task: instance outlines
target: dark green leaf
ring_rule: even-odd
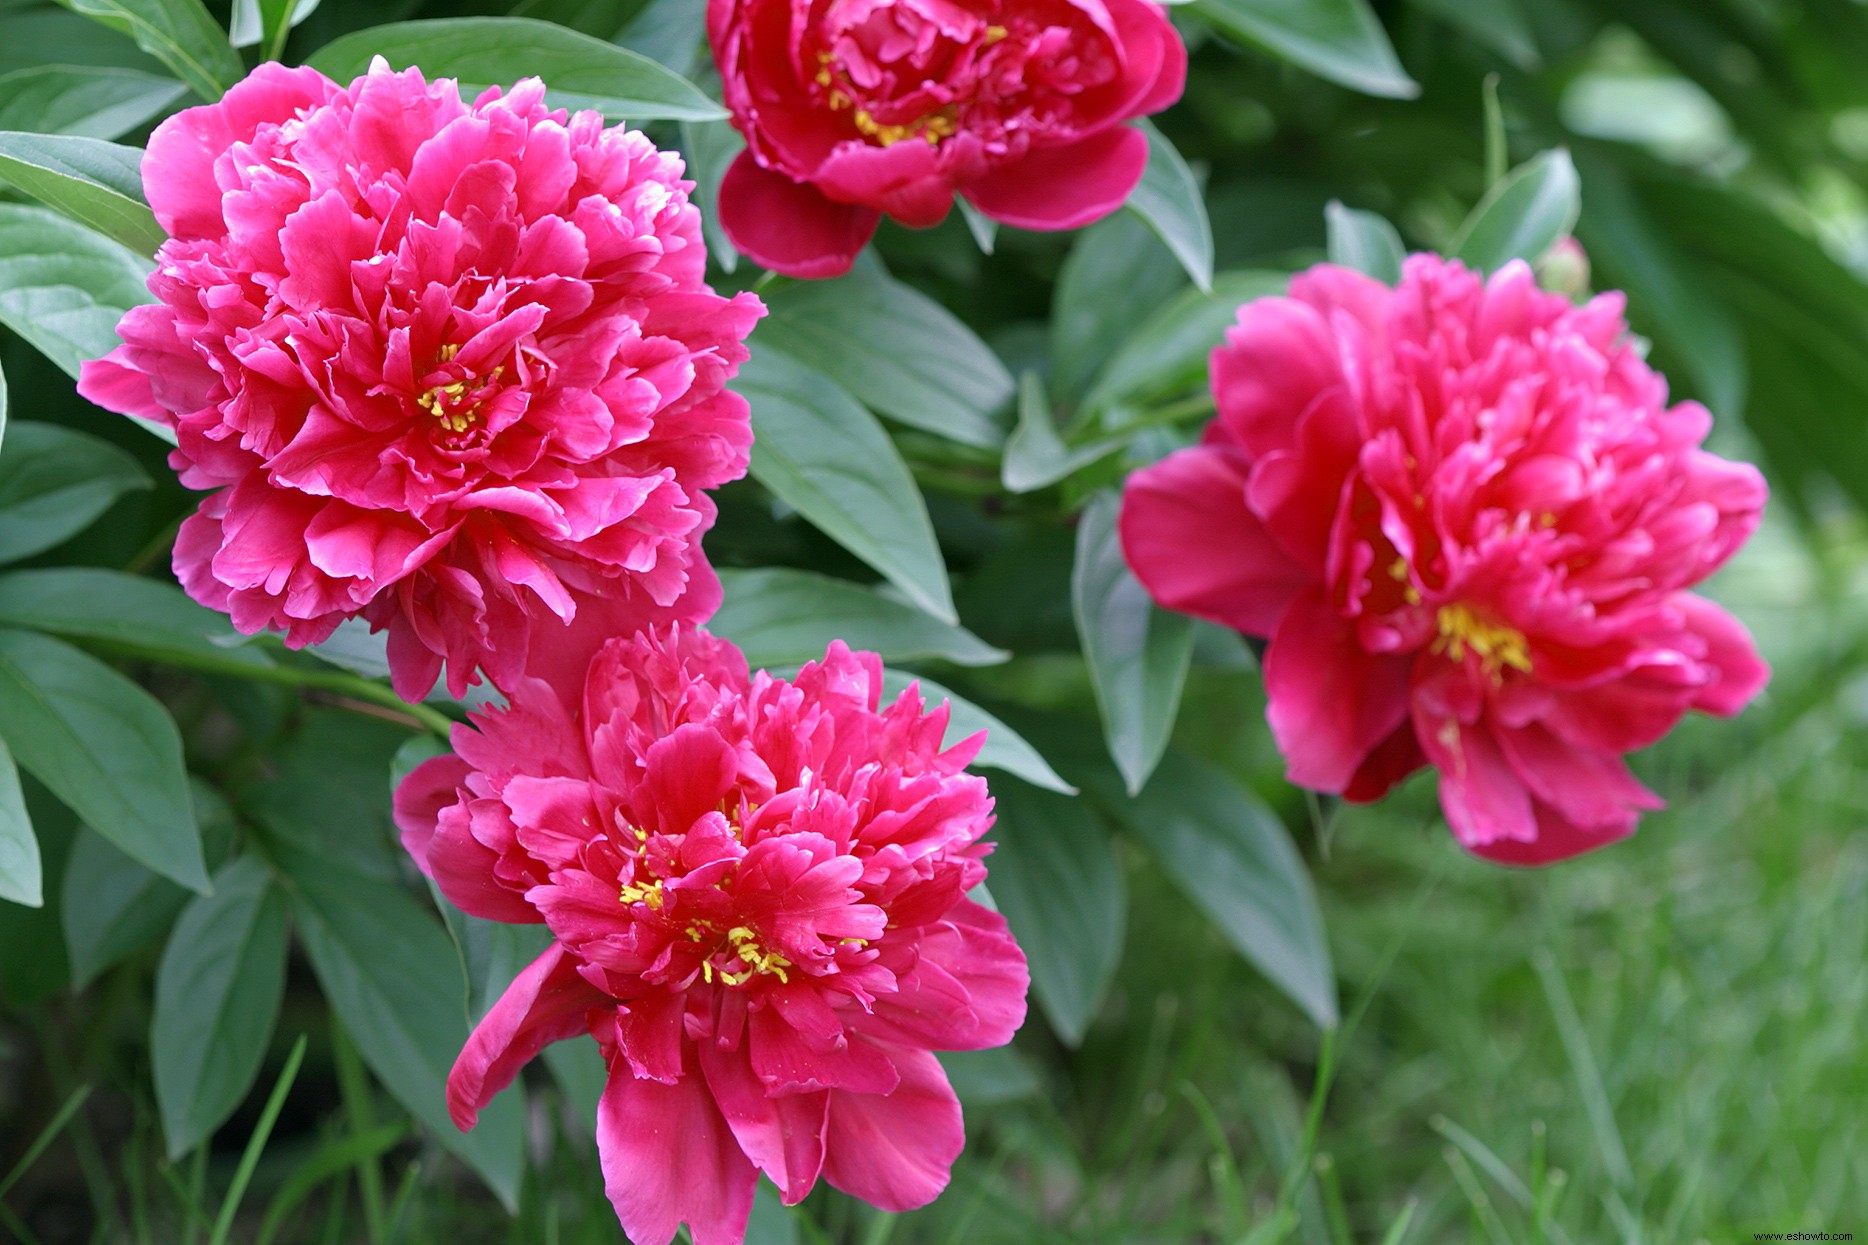
[[[0,178],[72,219],[142,254],[152,254],[167,237],[143,199],[140,170],[141,150],[97,139],[0,130]]]
[[[1042,378],[1037,372],[1026,372],[1020,382],[1018,425],[1006,445],[1002,466],[1002,483],[1009,492],[1026,493],[1045,488],[1108,456],[1125,445],[1126,439],[1105,439],[1073,449],[1065,444],[1056,425]]]
[[[725,600],[709,628],[742,647],[752,667],[786,668],[821,659],[830,640],[843,639],[852,649],[876,651],[887,661],[944,660],[967,666],[991,665],[1006,660],[1009,654],[988,645],[965,629],[939,621],[924,611],[859,584],[802,571],[772,568],[756,570],[724,570],[719,574],[725,587]]]
[[[188,891],[137,862],[90,828],[81,828],[73,843],[62,886],[61,922],[74,986],[82,989],[115,964],[160,938],[191,898]]]
[[[755,359],[762,348],[774,347],[829,377],[874,411],[900,422],[969,445],[993,449],[1004,442],[1004,430],[992,416],[1012,395],[1014,381],[996,355],[963,322],[933,300],[886,274],[873,262],[860,262],[856,271],[837,280],[798,282],[779,288],[766,297],[770,314],[759,326],[754,339]]]
[[[29,813],[25,805],[18,772],[4,738],[0,738],[0,900],[37,908],[43,905],[42,861]]]
[[[986,742],[973,763],[973,767],[995,768],[1014,775],[1036,786],[1071,795],[1078,790],[1063,779],[1031,744],[992,714],[929,678],[888,669],[884,676],[883,695],[885,703],[898,697],[909,685],[919,682],[921,696],[931,709],[946,700],[949,710],[949,721],[943,745],[951,747],[982,731],[988,732]]]
[[[1104,726],[1107,745],[1132,794],[1141,789],[1165,750],[1172,730],[1192,652],[1192,619],[1158,609],[1125,563],[1117,531],[1119,498],[1105,493],[1093,501],[1080,520],[1072,587],[1074,614]]]
[[[41,781],[86,822],[138,861],[196,891],[208,889],[200,835],[189,793],[178,732],[164,707],[140,687],[91,657],[59,641],[30,632],[0,629],[0,718],[19,763]]]
[[[1051,327],[1051,387],[1054,398],[1068,406],[1077,403],[1104,366],[1143,321],[1185,283],[1185,275],[1178,262],[1147,226],[1131,213],[1118,213],[1080,232],[1060,272],[1053,297]]]
[[[1009,780],[995,784],[997,821],[992,835],[997,845],[988,862],[990,891],[1029,960],[1033,994],[1060,1038],[1073,1047],[1080,1044],[1112,981],[1123,947],[1127,899],[1122,871],[1109,836],[1084,803]]]
[[[0,625],[30,628],[74,638],[105,642],[115,649],[161,661],[170,654],[211,659],[231,667],[272,665],[265,653],[255,648],[234,645],[239,639],[224,615],[196,604],[172,584],[110,570],[87,568],[32,569],[0,574]]]
[[[938,1057],[964,1107],[969,1111],[1031,1098],[1041,1091],[1042,1083],[1032,1061],[1010,1046],[979,1051],[941,1052]]]
[[[598,1103],[607,1080],[607,1069],[599,1047],[594,1038],[586,1035],[553,1044],[545,1049],[543,1058],[564,1096],[577,1111],[587,1127],[594,1130]]]
[[[111,140],[141,127],[180,101],[189,89],[181,82],[128,69],[57,65],[44,65],[0,75],[0,129]]]
[[[1581,182],[1567,149],[1553,149],[1526,162],[1493,187],[1463,225],[1449,249],[1454,256],[1474,268],[1489,274],[1514,259],[1533,260],[1573,230],[1581,211]]]
[[[1172,142],[1151,123],[1145,120],[1137,123],[1149,138],[1150,158],[1143,176],[1125,205],[1137,214],[1169,249],[1198,288],[1210,291],[1213,277],[1214,243],[1200,184]]]
[[[1411,0],[1415,5],[1442,18],[1479,43],[1491,49],[1519,68],[1527,69],[1537,68],[1540,59],[1533,31],[1519,0]]]
[[[705,6],[695,4],[690,0],[647,0],[615,41],[685,76],[694,77],[708,62],[705,29]]]
[[[57,546],[86,528],[127,492],[152,487],[149,477],[131,456],[112,444],[80,432],[49,424],[16,422],[6,429],[4,453],[0,453],[0,564],[28,557]]]
[[[1331,263],[1353,269],[1391,286],[1399,284],[1406,253],[1405,245],[1395,227],[1378,214],[1348,208],[1335,200],[1326,207],[1329,258]]]
[[[911,600],[942,621],[956,622],[947,572],[920,490],[894,445],[875,418],[835,382],[781,352],[768,348],[745,362],[732,386],[750,402],[755,436],[750,474],[814,525],[878,571]]]
[[[516,1208],[524,1155],[523,1090],[516,1086],[487,1106],[473,1132],[461,1133],[449,1118],[445,1098],[446,1078],[468,1035],[459,960],[443,928],[396,884],[350,871],[315,852],[287,848],[280,857],[301,939],[326,996],[370,1068],[401,1104],[425,1124],[435,1138],[470,1164],[509,1208]]]
[[[1328,946],[1310,878],[1281,821],[1256,796],[1213,767],[1179,754],[1168,754],[1145,790],[1132,801],[1115,807],[1130,831],[1153,849],[1167,870],[1224,932],[1240,953],[1325,1029],[1339,1021],[1334,976]]]
[[[783,1204],[775,1188],[767,1181],[762,1179],[757,1187],[743,1245],[799,1245],[797,1214]]]
[[[199,0],[58,0],[63,6],[133,38],[138,46],[160,60],[199,95],[212,103],[245,75],[244,66],[222,30]]]
[[[514,17],[464,17],[392,23],[346,34],[313,54],[308,63],[342,82],[366,72],[373,57],[383,55],[395,69],[418,65],[426,76],[458,78],[466,95],[489,85],[509,86],[517,79],[536,75],[550,85],[549,100],[557,107],[597,110],[613,121],[683,120],[704,121],[723,118],[727,112],[683,78],[645,56],[549,23]]]
[[[287,906],[265,866],[255,856],[244,856],[215,874],[213,895],[196,897],[182,914],[167,945],[158,972],[150,1043],[155,1089],[171,1162],[203,1143],[243,1100],[257,1077],[278,1014],[283,993],[287,929]]]
[[[283,744],[275,744],[268,755],[272,777],[247,792],[242,811],[267,826],[270,840],[325,857],[346,870],[388,881],[398,878],[402,856],[383,783],[410,732],[401,726],[333,709],[313,709],[302,714],[299,727]]]
[[[1209,356],[1236,320],[1239,306],[1257,298],[1284,294],[1290,280],[1284,273],[1226,272],[1216,278],[1212,294],[1186,289],[1125,335],[1083,403],[1085,409],[1096,413],[1106,427],[1119,427],[1139,417],[1148,401],[1172,397],[1193,388],[1205,389]]]
[[[1330,80],[1366,94],[1395,98],[1414,98],[1420,88],[1403,69],[1382,26],[1366,0],[1195,0],[1193,10],[1234,38],[1257,45],[1279,57]]]
[[[681,148],[687,163],[687,175],[697,185],[691,197],[702,213],[704,231],[714,262],[728,274],[737,270],[739,255],[719,222],[718,191],[727,168],[745,147],[745,140],[731,124],[725,121],[680,123]]]

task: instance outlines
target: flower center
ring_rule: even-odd
[[[506,370],[500,365],[484,377],[472,378],[463,376],[446,383],[433,385],[417,398],[417,404],[431,413],[446,431],[456,434],[464,433],[477,421],[479,409],[488,391]],[[437,356],[438,364],[450,364],[458,354],[461,346],[451,343],[441,347]]]
[[[1437,616],[1439,636],[1432,651],[1445,654],[1455,661],[1463,661],[1468,651],[1477,657],[1482,667],[1495,683],[1502,682],[1505,667],[1530,674],[1532,665],[1528,642],[1521,632],[1494,622],[1461,602],[1440,607]]]

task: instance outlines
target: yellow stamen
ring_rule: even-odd
[[[1439,637],[1434,646],[1434,652],[1445,654],[1455,661],[1463,661],[1468,649],[1478,658],[1482,667],[1495,683],[1502,682],[1505,667],[1525,673],[1532,672],[1532,662],[1527,639],[1521,632],[1491,621],[1464,604],[1456,603],[1440,608],[1437,618]]]
[[[1005,27],[997,25],[989,25],[986,29],[982,46],[991,46],[1008,37],[1008,32]]]
[[[646,884],[634,883],[623,886],[620,892],[620,901],[626,904],[645,903],[652,911],[660,911],[665,903],[662,880],[657,880]]]

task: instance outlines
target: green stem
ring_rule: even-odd
[[[369,1081],[357,1050],[340,1021],[333,1014],[330,1024],[333,1060],[345,1112],[349,1119],[353,1137],[367,1132],[374,1126]],[[382,1245],[386,1237],[386,1221],[382,1171],[374,1154],[365,1154],[357,1163],[356,1170],[369,1238],[375,1245]]]
[[[1294,1209],[1299,1196],[1313,1174],[1313,1166],[1322,1118],[1336,1070],[1338,1029],[1324,1030],[1316,1075],[1299,1148],[1290,1163],[1286,1180],[1278,1200],[1279,1211]]]

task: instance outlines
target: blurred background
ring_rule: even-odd
[[[1377,808],[1343,808],[1284,785],[1251,653],[1234,638],[1201,629],[1173,738],[1176,755],[1207,761],[1286,828],[1313,880],[1342,1022],[1331,1037],[1247,960],[1108,800],[1069,801],[995,772],[1010,870],[1070,894],[1068,911],[1000,893],[1041,977],[1032,1021],[1011,1049],[950,1062],[969,1116],[969,1147],[943,1200],[925,1211],[890,1218],[822,1189],[792,1215],[762,1197],[750,1240],[861,1245],[1410,1243],[1724,1245],[1764,1232],[1868,1232],[1868,780],[1868,528],[1868,7],[1854,0],[1199,0],[1173,8],[1194,55],[1186,100],[1156,120],[1203,186],[1217,273],[1210,299],[1141,220],[1126,213],[1073,237],[1000,232],[986,256],[959,215],[926,234],[885,227],[877,250],[893,278],[937,300],[990,345],[1009,373],[1039,376],[1072,445],[1127,425],[1123,446],[1032,489],[1008,488],[999,451],[891,428],[931,512],[965,627],[1015,656],[994,666],[904,661],[1016,726],[1064,777],[1094,792],[1108,766],[1070,600],[1080,506],[1202,418],[1198,361],[1234,302],[1325,256],[1330,202],[1386,216],[1413,249],[1447,249],[1503,169],[1566,146],[1581,178],[1578,242],[1542,268],[1558,289],[1625,289],[1632,324],[1676,389],[1716,412],[1715,450],[1764,464],[1775,491],[1767,526],[1710,590],[1749,623],[1778,675],[1765,697],[1737,722],[1692,721],[1634,766],[1670,803],[1631,842],[1546,872],[1507,872],[1464,857],[1441,823],[1429,775]],[[514,1216],[385,1090],[325,1000],[333,985],[294,942],[282,1005],[257,1081],[222,1125],[178,1161],[166,1157],[147,1044],[157,966],[185,893],[122,856],[29,781],[26,796],[48,860],[44,909],[0,903],[0,1237],[53,1243],[206,1241],[296,1039],[309,1040],[226,1239],[265,1242],[616,1242],[585,1117],[590,1067],[575,1050],[533,1070]],[[344,854],[393,882],[387,781],[410,724],[351,698],[116,656],[180,723],[211,857],[253,836]],[[163,573],[174,522],[191,507],[150,437],[77,400],[65,375],[9,333],[0,344],[14,414],[111,442],[123,484],[85,531],[20,563]],[[292,31],[287,60],[354,29],[403,18],[517,12],[636,48],[704,82],[697,0],[523,0],[519,5],[322,0]],[[753,481],[727,488],[709,553],[727,568],[803,568],[866,581],[872,573]],[[58,6],[0,0],[0,75],[55,64],[165,73],[133,43]],[[1151,327],[1194,334],[1142,387],[1111,379],[1128,345]],[[705,195],[720,133],[661,124],[652,133],[689,153]],[[751,285],[758,273],[720,268],[720,285]]]

